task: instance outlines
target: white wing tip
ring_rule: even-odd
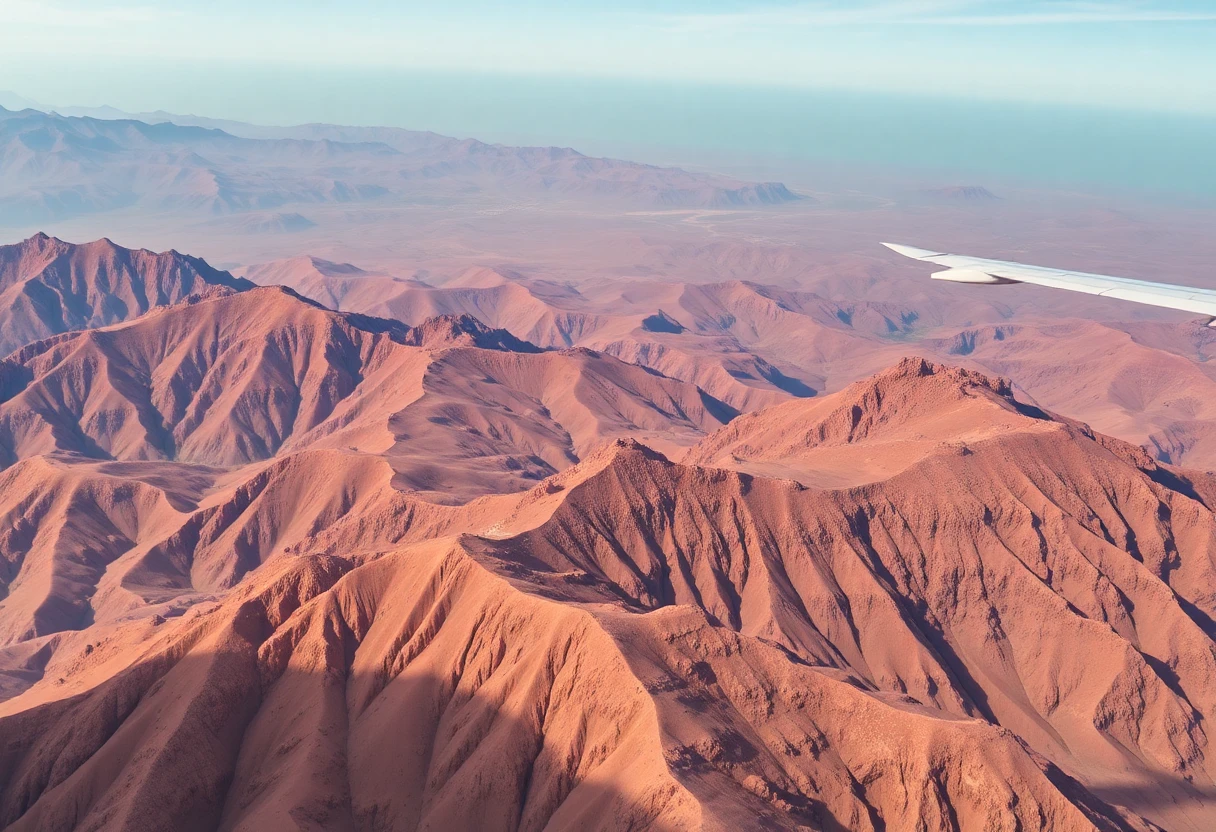
[[[932,257],[943,256],[944,253],[898,244],[886,242],[882,242],[881,244],[896,253],[913,259],[922,260]]]

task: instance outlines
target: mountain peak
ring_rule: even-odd
[[[969,435],[998,423],[1010,427],[1019,420],[1052,418],[1036,408],[1018,401],[1008,380],[959,367],[938,364],[919,357],[906,357],[895,365],[867,379],[857,382],[834,395],[820,400],[817,412],[830,403],[836,405],[817,422],[814,444],[855,444],[871,440],[881,441],[906,432],[914,432],[918,436],[945,436],[946,432],[934,426],[935,421],[950,425],[953,432]]]
[[[982,389],[1013,402],[1013,390],[1010,380],[1000,377],[992,377],[969,369],[936,363],[919,356],[910,356],[902,359],[895,365],[853,386],[860,388],[897,385],[912,379],[932,378],[934,384],[943,390],[952,389],[962,393],[972,389]]]
[[[831,487],[860,484],[892,476],[918,460],[945,447],[960,447],[1015,432],[1035,432],[1064,424],[1034,406],[1018,401],[1009,381],[962,368],[934,363],[919,357],[907,357],[886,370],[826,397],[797,400],[745,415],[704,439],[690,451],[684,462],[719,467],[734,467],[753,473],[795,479],[803,483]]]
[[[432,317],[410,329],[404,340],[405,345],[436,349],[460,346],[467,346],[511,352],[536,353],[542,351],[537,346],[517,338],[504,329],[492,329],[470,314],[444,314]]]
[[[0,354],[65,331],[105,326],[133,319],[155,307],[171,305],[218,284],[240,292],[255,285],[216,268],[199,259],[174,252],[155,253],[144,249],[127,249],[106,238],[80,244],[66,242],[41,231],[18,243],[0,246],[0,293],[20,286],[20,296],[38,301],[19,302],[0,310]]]

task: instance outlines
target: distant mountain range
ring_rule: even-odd
[[[632,207],[722,208],[779,204],[800,198],[780,183],[752,183],[715,175],[584,155],[570,148],[506,146],[394,128],[366,128],[316,124],[277,128],[154,113],[126,119],[122,112],[102,107],[100,117],[49,113],[29,108],[17,111],[0,108],[0,222],[19,225],[123,209],[217,215],[261,212],[253,227],[280,226],[278,208],[311,204],[389,202],[422,198],[464,199],[490,193],[615,202]]]
[[[929,197],[946,200],[980,202],[994,201],[1001,199],[984,186],[974,185],[958,185],[923,190],[922,194]]]

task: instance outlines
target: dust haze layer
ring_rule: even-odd
[[[302,230],[310,227],[307,216],[277,210],[288,204],[370,204],[421,199],[444,201],[482,190],[520,195],[562,194],[607,200],[635,206],[720,207],[778,204],[799,198],[780,183],[749,183],[726,177],[583,155],[569,148],[504,146],[403,130],[312,125],[289,131],[247,130],[243,137],[219,129],[163,122],[152,124],[132,119],[111,120],[0,108],[0,222],[38,222],[131,209],[201,216],[270,211],[242,227],[244,232]]]

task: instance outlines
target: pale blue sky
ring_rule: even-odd
[[[1216,113],[1216,0],[1105,0],[1099,3],[1070,0],[811,0],[807,2],[741,2],[737,0],[608,0],[589,2],[547,0],[422,2],[289,0],[0,0],[0,86],[54,104],[110,104],[130,108],[187,109],[211,66],[239,67],[256,81],[260,73],[326,69],[494,72],[901,92]],[[241,89],[230,89],[234,111],[246,109]]]

